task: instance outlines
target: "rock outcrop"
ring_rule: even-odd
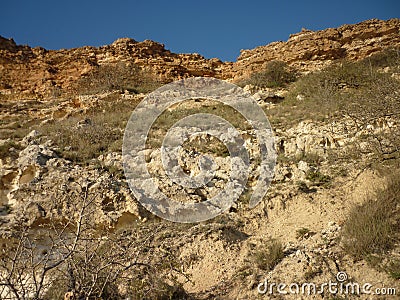
[[[358,60],[387,48],[400,46],[400,19],[391,19],[387,21],[373,19],[353,25],[344,25],[337,28],[329,28],[325,30],[317,31],[312,31],[304,29],[299,33],[290,35],[289,41],[283,42],[283,41],[271,43],[265,46],[261,46],[251,50],[242,50],[240,55],[235,63],[234,63],[229,77],[239,78],[262,69],[265,63],[272,60],[278,60],[283,61],[301,71],[309,71],[321,68],[338,59],[343,59]]]
[[[37,95],[46,96],[54,89],[60,88],[67,91],[79,78],[86,75],[99,65],[112,64],[119,62],[134,63],[143,69],[149,70],[163,81],[169,81],[192,76],[209,76],[226,79],[237,80],[262,69],[265,63],[272,60],[281,60],[301,71],[308,71],[320,68],[338,59],[348,58],[354,60],[360,59],[389,47],[400,47],[400,19],[392,19],[385,21],[374,19],[352,25],[346,25],[319,31],[312,31],[303,29],[300,33],[292,34],[286,42],[276,42],[250,50],[242,50],[236,62],[223,62],[216,58],[208,60],[199,54],[176,54],[166,49],[164,45],[150,40],[139,42],[129,38],[118,39],[110,45],[95,47],[88,46],[72,49],[49,50],[39,47],[34,48],[17,45],[14,40],[0,37],[0,94],[24,93],[28,95]]]
[[[22,93],[30,95],[35,94],[44,96],[54,88],[69,89],[78,79],[88,74],[99,65],[114,64],[118,62],[132,63],[153,73],[163,81],[169,81],[185,77],[196,76],[206,76],[221,77],[221,67],[223,63],[218,59],[206,59],[198,54],[175,54],[166,49],[163,44],[147,40],[140,42],[127,38],[118,39],[110,45],[99,47],[92,47],[88,46],[72,49],[48,50],[39,47],[19,46],[11,39],[0,38],[0,94]]]

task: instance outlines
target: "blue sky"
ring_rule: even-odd
[[[241,49],[249,49],[275,41],[288,40],[289,34],[298,32],[303,28],[318,30],[345,24],[350,24],[373,18],[386,19],[400,17],[400,0],[391,0],[309,1],[305,0],[289,1],[251,1],[226,1],[222,0],[182,1],[162,1],[140,0],[124,1],[120,0],[108,1],[86,1],[82,0],[56,1],[25,0],[17,1],[8,0],[7,3],[2,3],[0,17],[0,35],[13,39],[19,44],[27,44],[31,46],[40,46],[49,49],[71,48],[86,45],[97,46],[109,44],[119,37],[130,37],[140,41],[149,39],[164,43],[167,49],[179,53],[199,53],[208,58],[217,57],[225,61],[235,61]]]

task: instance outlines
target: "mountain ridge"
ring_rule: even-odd
[[[235,81],[248,77],[252,73],[261,71],[267,62],[273,60],[282,60],[299,71],[307,72],[322,68],[334,61],[340,59],[358,60],[385,49],[400,46],[400,19],[390,19],[386,21],[376,19],[372,19],[355,24],[342,26],[316,31],[306,30],[290,35],[288,40],[276,42],[246,50],[242,50],[236,62],[223,62],[217,58],[207,59],[196,53],[174,53],[164,47],[165,45],[151,40],[137,41],[131,38],[119,38],[111,44],[98,47],[86,46],[77,48],[54,50],[47,50],[41,47],[31,47],[24,45],[17,45],[12,38],[8,39],[0,36],[0,94],[46,95],[54,87],[69,91],[76,81],[87,75],[99,66],[124,62],[128,64],[135,64],[141,68],[155,75],[161,82],[166,82],[192,76],[208,76]]]

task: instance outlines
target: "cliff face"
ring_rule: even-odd
[[[99,65],[121,62],[131,62],[154,73],[163,80],[172,80],[192,76],[211,76],[220,77],[222,62],[216,58],[208,60],[197,54],[175,54],[165,49],[164,45],[148,40],[138,42],[127,38],[119,39],[110,45],[99,47],[84,47],[72,49],[48,50],[39,47],[33,48],[26,46],[17,46],[13,40],[0,37],[0,89],[3,93],[20,92],[28,94],[41,94],[50,88],[57,86],[63,89],[68,89],[77,80],[88,73]]]
[[[360,59],[389,47],[400,47],[400,19],[394,19],[383,21],[374,19],[353,25],[345,25],[320,31],[311,31],[303,29],[300,33],[294,34],[285,42],[276,42],[250,50],[243,50],[235,63],[223,62],[218,59],[206,59],[198,54],[175,54],[166,49],[163,44],[147,40],[140,42],[127,38],[119,39],[110,45],[99,47],[84,47],[72,49],[48,50],[38,47],[34,48],[16,45],[13,40],[0,37],[0,94],[12,93],[43,94],[50,89],[56,86],[67,90],[81,77],[86,75],[99,65],[121,62],[131,62],[152,72],[162,80],[168,81],[191,76],[210,76],[227,79],[239,79],[262,69],[265,63],[272,60],[282,60],[301,71],[308,71],[324,67],[334,60],[345,58],[355,60]]]
[[[237,78],[262,69],[265,62],[272,60],[281,60],[302,71],[309,71],[321,68],[325,66],[334,60],[346,58],[352,60],[356,60],[364,58],[371,54],[382,50],[389,47],[396,47],[400,46],[400,19],[391,19],[387,21],[374,19],[353,25],[344,25],[337,28],[331,28],[320,31],[312,31],[304,29],[299,33],[291,35],[287,42],[276,42],[250,50],[242,50],[240,55],[230,72],[230,76]]]

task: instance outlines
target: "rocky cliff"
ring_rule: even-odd
[[[133,63],[158,75],[160,79],[169,81],[175,79],[192,76],[211,76],[220,77],[222,62],[216,58],[208,60],[198,54],[176,54],[166,50],[163,44],[147,40],[140,42],[127,38],[118,39],[110,45],[99,47],[84,47],[72,49],[48,50],[40,47],[32,48],[28,46],[17,46],[13,40],[0,37],[0,90],[3,94],[12,93],[38,94],[43,95],[50,89],[56,87],[67,89],[78,79],[88,74],[99,65],[112,64],[119,62]]]
[[[112,64],[119,62],[130,62],[150,71],[164,81],[168,81],[191,76],[210,76],[227,79],[239,79],[262,69],[265,63],[272,60],[281,60],[302,71],[308,71],[320,68],[335,60],[346,58],[354,60],[361,59],[373,53],[389,47],[398,47],[400,43],[400,19],[392,19],[385,21],[373,19],[361,23],[318,31],[303,30],[296,34],[292,34],[286,42],[276,42],[250,50],[243,50],[235,63],[223,62],[216,58],[212,59],[206,59],[198,54],[176,54],[166,49],[163,44],[147,40],[140,42],[127,38],[118,39],[110,45],[99,47],[91,47],[87,46],[73,49],[49,50],[40,47],[18,46],[13,40],[0,37],[0,93],[5,94],[18,93],[46,95],[49,90],[55,87],[67,89],[78,79],[86,75],[99,65]]]
[[[287,42],[276,42],[250,50],[242,50],[240,55],[237,60],[233,65],[230,74],[231,77],[240,77],[256,71],[260,71],[266,62],[273,60],[278,60],[286,62],[290,65],[302,71],[308,71],[320,68],[337,59],[347,59],[356,60],[364,58],[371,54],[382,50],[389,47],[398,47],[400,44],[400,19],[391,19],[387,21],[373,19],[353,25],[344,25],[337,28],[329,28],[325,30],[317,31],[313,31],[305,29],[298,33],[291,35]]]

